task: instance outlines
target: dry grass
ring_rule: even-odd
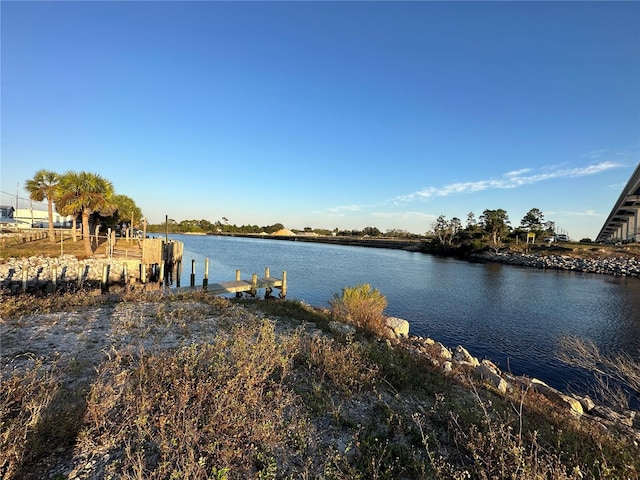
[[[118,297],[108,309],[127,314],[109,319],[115,329],[109,334],[133,341],[105,350],[97,365],[77,365],[63,357],[49,364],[34,359],[28,367],[3,373],[0,389],[0,478],[55,478],[194,479],[310,479],[545,478],[572,479],[637,478],[640,471],[640,450],[630,442],[584,424],[554,409],[534,392],[517,392],[505,400],[467,378],[461,384],[402,351],[369,336],[346,339],[331,338],[323,329],[330,319],[329,315],[292,301],[242,301],[242,305],[199,292],[167,298]],[[184,335],[174,346],[162,347],[166,335]],[[40,317],[32,315],[14,321],[26,326]],[[77,319],[84,307],[76,306],[72,318]],[[33,304],[50,299],[33,299]]]
[[[588,259],[611,258],[636,258],[640,257],[640,245],[636,244],[616,245],[601,245],[573,242],[548,244],[537,244],[531,245],[524,243],[516,244],[511,242],[509,245],[510,250],[522,252],[528,251],[537,253],[541,255],[561,255],[570,257]]]
[[[606,355],[601,352],[595,343],[572,336],[563,337],[559,358],[563,362],[586,370],[592,373],[596,382],[596,391],[598,400],[615,408],[629,409],[629,398],[630,392],[640,399],[640,363],[626,354]]]
[[[233,478],[250,478],[264,474],[272,468],[299,462],[305,443],[299,440],[306,437],[306,424],[303,417],[296,414],[300,407],[297,398],[283,381],[291,374],[292,357],[297,353],[295,341],[277,342],[273,325],[264,322],[233,329],[228,335],[222,333],[211,344],[195,345],[177,350],[155,354],[118,353],[102,367],[89,395],[85,424],[78,441],[78,447],[111,451],[124,444],[124,454],[121,462],[109,465],[107,472],[118,478],[130,479],[139,478],[208,478],[215,472],[233,472]],[[294,448],[282,449],[288,443]]]
[[[39,447],[35,444],[41,441],[39,432],[47,421],[47,413],[51,403],[56,396],[59,387],[55,372],[55,365],[48,368],[44,366],[42,361],[35,361],[32,366],[25,371],[12,371],[7,378],[2,380],[2,387],[0,391],[0,453],[0,473],[3,478],[16,478],[24,462],[30,461],[30,454]]]
[[[84,250],[84,246],[80,235],[74,243],[69,236],[71,234],[67,232],[64,237],[62,247],[59,236],[56,237],[56,242],[52,243],[46,238],[27,242],[0,244],[0,260],[12,257],[27,257],[36,256],[59,257],[62,253],[66,255],[72,255],[76,257],[80,260],[84,260],[88,258]],[[137,248],[137,244],[122,238],[117,238],[115,247],[123,250]],[[94,252],[94,256],[104,256],[106,253],[106,238],[100,238],[98,246]]]

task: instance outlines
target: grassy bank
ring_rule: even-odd
[[[6,299],[0,306],[3,339],[0,405],[0,477],[8,479],[29,478],[146,478],[239,479],[298,478],[354,479],[491,478],[534,479],[639,478],[640,448],[624,435],[562,411],[536,392],[519,388],[503,396],[459,366],[447,376],[425,358],[416,357],[365,332],[344,336],[329,333],[330,314],[293,301],[231,301],[198,292],[170,297],[133,295],[94,298],[68,295],[37,299],[21,297]]]
[[[84,246],[81,237],[75,243],[66,235],[61,247],[60,238],[56,236],[56,242],[52,243],[46,238],[28,242],[11,243],[9,240],[5,245],[0,245],[0,260],[11,257],[23,257],[40,256],[59,257],[61,253],[75,256],[79,259],[86,259],[87,257],[84,250]],[[106,251],[105,240],[101,240],[100,244],[94,253],[98,256],[105,256]],[[132,245],[125,239],[117,239],[116,243],[116,247],[122,247],[123,249]]]

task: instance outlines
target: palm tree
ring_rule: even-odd
[[[60,179],[60,176],[55,172],[42,169],[37,171],[33,178],[26,181],[25,189],[29,192],[30,199],[40,202],[47,198],[48,208],[48,234],[50,243],[55,243],[55,238],[53,222],[53,202]]]
[[[77,207],[72,203],[62,203],[67,200],[65,200],[64,193],[62,189],[63,177],[61,177],[61,184],[59,184],[57,193],[56,194],[56,198],[54,201],[56,205],[56,209],[61,215],[68,216],[72,216],[72,241],[75,242],[77,241],[76,233],[77,235],[77,215],[82,212],[76,210]]]
[[[61,178],[58,201],[68,211],[80,212],[82,216],[82,228],[85,253],[90,257],[93,253],[90,236],[89,221],[91,214],[97,213],[103,216],[111,215],[115,210],[112,198],[114,191],[111,182],[96,174],[85,172],[70,172],[64,174]]]
[[[141,221],[143,216],[140,208],[136,204],[134,200],[127,196],[119,194],[113,196],[112,200],[116,207],[116,211],[114,221],[118,223],[124,222],[125,223],[130,222],[129,232],[131,233],[134,227],[134,225]]]

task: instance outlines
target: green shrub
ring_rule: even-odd
[[[384,335],[384,323],[385,317],[383,312],[387,305],[386,299],[379,290],[373,288],[368,284],[359,284],[354,287],[343,287],[341,295],[335,293],[330,303],[332,315],[336,318],[351,324],[360,329],[379,335]]]

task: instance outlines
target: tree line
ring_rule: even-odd
[[[281,223],[263,226],[254,225],[240,225],[230,224],[226,216],[214,222],[204,219],[189,219],[178,222],[174,219],[168,218],[166,222],[161,224],[151,224],[147,225],[147,231],[157,233],[201,233],[224,234],[272,234],[286,227]],[[411,238],[419,236],[402,229],[390,229],[383,233],[376,227],[366,227],[362,229],[330,229],[305,227],[301,230],[295,229],[291,230],[297,234],[316,234],[322,236],[380,237]]]
[[[537,208],[532,208],[522,218],[518,227],[513,227],[505,209],[487,209],[476,219],[474,212],[468,212],[465,226],[458,217],[448,219],[443,215],[439,216],[433,224],[430,234],[431,239],[424,249],[439,250],[458,250],[462,251],[479,250],[488,247],[496,250],[503,246],[506,240],[520,240],[527,241],[531,233],[536,240],[554,236],[556,229],[554,221],[545,221],[543,212]],[[588,238],[580,241],[590,241]]]
[[[93,254],[94,248],[90,232],[95,229],[97,238],[97,230],[101,224],[111,228],[121,224],[128,224],[131,229],[142,220],[142,211],[129,196],[116,194],[111,182],[97,174],[83,171],[69,171],[63,174],[44,169],[36,172],[32,178],[26,181],[25,188],[31,200],[42,202],[46,199],[48,208],[48,222],[49,238],[51,242],[55,242],[53,223],[53,209],[61,215],[72,217],[72,239],[76,242],[76,222],[80,217],[85,253],[89,256]]]

